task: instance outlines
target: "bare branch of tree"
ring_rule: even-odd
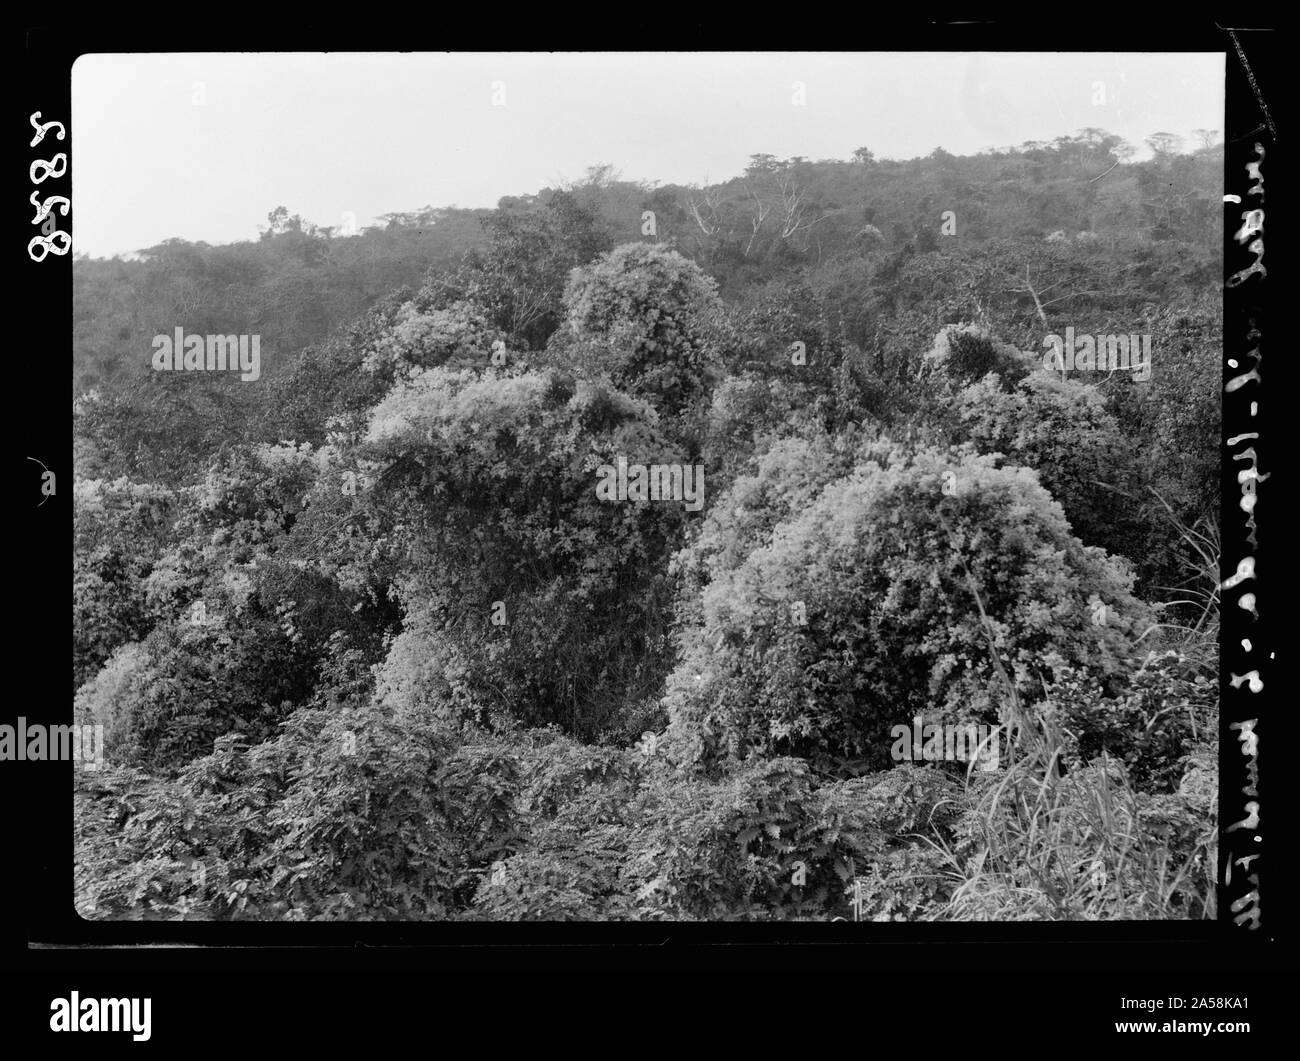
[[[1051,328],[1046,316],[1044,308],[1037,291],[1034,287],[1030,279],[1028,266],[1026,266],[1025,281],[1025,287],[1013,290],[1029,293],[1033,299],[1039,315],[1044,327]]]
[[[767,217],[771,211],[771,204],[764,201],[746,183],[745,187],[755,204],[755,212],[751,219],[752,232],[746,247],[744,254],[748,256],[759,233]]]
[[[721,197],[721,190],[706,188],[700,189],[700,197],[697,201],[694,193],[688,191],[687,202],[691,215],[703,234],[710,237],[716,235],[719,227],[717,212]]]
[[[1103,173],[1094,178],[1091,179],[1090,183],[1094,183],[1100,180],[1120,164],[1118,158],[1115,163],[1107,170]]]
[[[782,211],[781,220],[781,239],[789,239],[801,230],[807,230],[830,215],[826,213],[812,220],[808,220],[806,215],[808,206],[806,189],[798,185],[791,172],[787,170],[781,173],[778,180]]]

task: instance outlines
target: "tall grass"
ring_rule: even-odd
[[[1153,795],[1135,790],[1122,763],[1104,754],[1088,763],[1072,763],[1062,772],[1068,744],[1050,699],[1027,712],[996,652],[994,633],[977,586],[967,567],[967,581],[977,605],[994,669],[1005,693],[999,729],[1009,751],[1004,770],[993,776],[967,770],[964,812],[956,839],[924,838],[941,856],[952,889],[948,903],[928,916],[935,920],[1094,920],[1214,918],[1217,841],[1214,726],[1202,746],[1192,753],[1182,791],[1173,795]],[[1211,662],[1207,644],[1217,636],[1218,540],[1212,530],[1181,527],[1199,562],[1200,584],[1183,600],[1199,604],[1199,614],[1189,625],[1168,624],[1181,650],[1203,663]]]

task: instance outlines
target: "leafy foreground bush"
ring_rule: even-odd
[[[242,919],[544,919],[820,917],[847,913],[846,885],[869,863],[931,869],[928,882],[912,884],[898,901],[909,915],[944,894],[934,855],[907,847],[907,833],[953,821],[955,783],[938,770],[906,768],[878,776],[823,783],[798,759],[750,763],[728,776],[709,783],[674,771],[662,756],[577,744],[551,730],[509,729],[496,734],[450,723],[434,712],[397,713],[372,705],[333,712],[298,710],[274,740],[249,747],[236,734],[217,740],[215,750],[167,779],[122,767],[79,775],[77,797],[77,879],[80,910],[87,917]]]
[[[232,734],[170,779],[123,767],[77,775],[77,904],[83,916],[143,919],[432,920],[716,920],[849,918],[907,920],[1213,916],[1215,764],[1213,745],[1203,744],[1187,757],[1178,791],[1161,796],[1136,791],[1122,767],[1104,757],[1059,777],[1060,750],[1035,753],[1034,732],[1022,734],[1022,750],[1003,774],[962,778],[937,765],[905,766],[863,777],[827,781],[794,758],[754,759],[707,779],[674,768],[662,753],[581,745],[553,731],[504,727],[497,733],[449,722],[446,712],[370,706],[295,712],[276,739],[251,747]]]
[[[78,871],[88,908],[107,916],[320,919],[401,919],[442,917],[473,893],[475,873],[511,849],[517,827],[510,805],[518,784],[518,764],[484,738],[455,746],[456,731],[401,720],[375,708],[337,711],[302,710],[291,715],[276,739],[250,746],[235,733],[218,740],[212,754],[187,764],[173,779],[159,778],[131,768],[110,769],[97,776],[83,774],[78,795]]]

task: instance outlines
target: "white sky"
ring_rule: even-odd
[[[1086,126],[1105,128],[1139,147],[1149,133],[1223,128],[1223,54],[919,53],[786,53],[132,54],[83,56],[72,69],[73,250],[99,257],[128,252],[174,237],[218,243],[255,238],[269,211],[280,204],[318,225],[338,225],[347,210],[365,227],[378,215],[425,206],[492,207],[502,195],[530,194],[608,162],[626,179],[679,183],[723,180],[740,173],[752,153],[846,159],[861,145],[883,158],[916,158],[940,146],[956,155],[1073,133]],[[792,104],[792,82],[806,84],[806,106]],[[505,106],[493,105],[493,82],[505,84]],[[1105,103],[1094,104],[1094,82],[1104,83]],[[207,103],[194,102],[199,82]]]

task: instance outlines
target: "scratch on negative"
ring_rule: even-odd
[[[1227,32],[1231,38],[1252,90],[1263,113],[1271,134],[1276,141],[1277,137],[1276,128],[1270,113],[1259,89],[1256,77],[1250,67],[1244,52],[1234,30],[1227,28]]]

